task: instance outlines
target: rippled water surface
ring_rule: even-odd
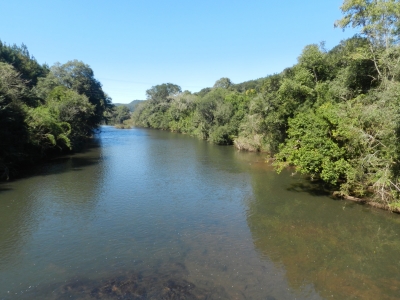
[[[17,181],[0,184],[0,299],[305,299],[400,299],[400,216],[347,202],[332,200],[317,186],[287,172],[277,175],[260,154],[238,152],[231,147],[216,146],[184,135],[144,129],[118,130],[111,127],[102,127],[102,132],[96,136],[91,147],[86,152],[57,159],[38,169],[35,175]]]

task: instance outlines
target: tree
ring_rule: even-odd
[[[100,82],[96,79],[95,79],[93,70],[86,64],[80,61],[74,60],[62,65],[58,63],[51,67],[50,72],[45,78],[40,78],[37,86],[35,90],[39,97],[45,99],[54,88],[58,86],[63,86],[87,97],[90,103],[94,105],[95,109],[95,113],[90,118],[87,123],[93,128],[99,124],[104,120],[104,112],[112,107],[111,100],[103,90]]]
[[[169,97],[175,96],[182,92],[181,87],[175,84],[169,83],[165,83],[163,84],[154,86],[147,90],[146,93],[147,99],[157,103],[164,102],[169,102]]]
[[[350,168],[349,164],[345,159],[345,148],[339,144],[335,138],[337,135],[337,119],[330,105],[324,105],[319,108],[316,113],[311,110],[299,114],[294,118],[289,120],[288,138],[283,146],[282,144],[280,151],[276,156],[276,160],[275,165],[278,166],[278,171],[281,171],[285,166],[294,165],[297,171],[303,174],[308,174],[312,177],[320,178],[332,184],[336,184],[340,178],[344,178],[348,169]]]
[[[223,77],[216,81],[213,87],[214,88],[221,88],[228,89],[232,84],[231,80],[229,78]]]
[[[326,53],[323,52],[318,45],[314,44],[305,47],[302,52],[301,56],[298,59],[300,66],[306,69],[313,74],[315,83],[321,80],[326,80],[326,75],[327,77],[328,70],[325,57],[326,57]]]
[[[200,92],[194,93],[197,95],[201,97],[203,97],[204,96],[212,90],[212,88],[208,87],[206,88],[204,88],[199,91]]]
[[[71,142],[69,138],[71,131],[71,125],[67,122],[60,122],[57,117],[57,115],[52,112],[49,107],[44,106],[40,106],[36,108],[32,108],[28,110],[27,122],[29,126],[30,138],[30,143],[40,150],[41,157],[44,157],[50,150],[57,149],[62,150],[67,149],[71,149]]]
[[[399,32],[400,2],[397,0],[344,0],[341,10],[346,15],[341,19],[336,21],[335,26],[343,29],[351,25],[353,28],[357,27],[361,27],[361,34],[365,35],[370,40],[373,45],[384,47],[387,49],[391,44],[399,42]]]
[[[329,72],[332,79],[329,83],[332,98],[337,99],[340,101],[346,101],[361,94],[365,94],[379,83],[377,79],[379,75],[374,65],[374,62],[368,56],[360,55],[360,51],[365,52],[370,52],[369,48],[370,42],[365,38],[359,36],[355,36],[342,42],[327,53],[326,59],[328,63]]]
[[[38,161],[52,154],[79,149],[85,139],[93,133],[93,129],[104,119],[104,112],[112,107],[111,100],[103,91],[100,82],[94,78],[93,70],[87,65],[75,60],[62,65],[57,63],[50,69],[45,65],[41,66],[29,53],[26,46],[7,46],[0,41],[0,179],[12,177],[22,167]]]
[[[353,28],[357,27],[361,27],[361,34],[365,36],[370,42],[369,51],[365,51],[365,48],[358,49],[358,56],[372,60],[378,73],[378,77],[386,87],[386,82],[394,77],[392,73],[395,64],[397,66],[397,60],[400,56],[398,52],[389,51],[393,46],[399,42],[400,32],[399,26],[400,24],[400,4],[399,0],[344,0],[341,10],[345,15],[343,18],[335,22],[335,27],[345,28],[351,25]],[[387,59],[388,56],[393,59]]]
[[[61,123],[65,122],[69,124],[71,131],[68,136],[71,142],[71,149],[76,150],[85,138],[91,134],[92,128],[88,123],[88,122],[95,112],[95,108],[93,104],[90,103],[87,97],[67,88],[63,86],[59,86],[54,88],[47,98],[44,107],[47,107],[56,120]]]
[[[34,57],[30,55],[26,45],[23,44],[19,47],[15,45],[11,46],[8,46],[0,41],[0,61],[5,63],[10,64],[20,73],[20,77],[26,81],[26,86],[32,87],[36,85],[39,77],[45,77],[49,71],[47,64],[41,65],[39,64]]]
[[[17,162],[23,159],[24,147],[28,138],[28,131],[26,121],[25,123],[26,113],[22,99],[28,98],[29,92],[26,83],[12,65],[0,62],[0,170],[2,169],[2,165],[12,162]]]
[[[124,121],[129,119],[131,115],[131,113],[128,107],[123,105],[115,107],[114,107],[111,113],[110,119],[111,120],[107,123],[115,125],[118,124],[123,124]]]

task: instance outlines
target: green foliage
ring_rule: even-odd
[[[205,96],[206,94],[212,90],[212,88],[208,87],[207,88],[203,88],[203,89],[196,93],[195,94],[201,97]]]
[[[232,84],[231,80],[229,78],[223,77],[216,81],[213,87],[214,88],[219,88],[228,89]]]
[[[126,106],[121,106],[123,105],[119,106],[116,106],[112,108],[108,113],[107,111],[108,116],[107,117],[107,123],[113,125],[119,125],[123,124],[123,122],[129,119],[131,115],[130,109]]]
[[[169,97],[175,96],[182,92],[181,88],[177,85],[170,83],[165,83],[167,84],[163,84],[154,86],[146,91],[147,99],[152,101],[156,103],[164,102],[168,102],[169,101]]]
[[[85,95],[91,104],[94,105],[95,112],[86,122],[93,128],[100,124],[104,119],[104,113],[112,107],[110,98],[106,95],[102,89],[101,83],[94,77],[94,72],[88,65],[76,60],[74,60],[62,65],[58,63],[51,67],[48,75],[44,78],[40,78],[36,87],[35,86],[35,91],[40,98],[45,99],[54,88],[58,86],[63,86],[78,93],[78,94]]]
[[[332,77],[330,82],[331,96],[338,101],[346,101],[359,95],[367,93],[370,89],[377,86],[378,82],[377,80],[379,75],[376,69],[373,61],[370,57],[369,43],[366,39],[358,37],[354,37],[342,42],[328,53],[327,58],[331,71]]]
[[[265,78],[258,78],[260,79],[252,80],[236,84],[232,84],[231,87],[232,90],[242,93],[247,91],[252,90],[255,92],[260,92],[261,89],[264,82]]]
[[[93,129],[90,125],[89,121],[95,113],[95,109],[94,105],[90,103],[87,97],[67,88],[63,86],[58,86],[51,91],[47,97],[45,105],[58,122],[68,123],[71,129],[69,136],[72,142],[71,147],[75,149],[80,147],[80,143],[88,136],[90,135]]]
[[[117,107],[120,106],[125,106],[130,110],[128,111],[133,112],[138,104],[144,100],[135,100],[131,101],[131,102],[127,104],[123,103],[113,103],[113,105]]]
[[[223,145],[231,145],[233,141],[232,132],[231,128],[230,127],[226,125],[221,125],[223,126],[218,126],[212,130],[211,131],[209,137],[209,141],[210,141],[216,144]]]
[[[32,87],[36,85],[39,77],[45,77],[49,70],[47,65],[40,65],[32,55],[31,57],[27,48],[23,43],[21,47],[15,45],[11,46],[8,46],[0,41],[0,62],[12,65],[21,75],[21,78],[25,80],[27,86]]]
[[[28,110],[27,122],[29,125],[29,129],[31,141],[30,142],[35,146],[39,148],[42,155],[45,155],[46,151],[53,148],[57,148],[61,150],[71,148],[70,140],[68,137],[71,131],[71,127],[69,123],[65,122],[60,122],[57,118],[51,111],[48,107],[40,106],[41,107],[33,108]]]
[[[341,8],[341,9],[344,14],[343,18],[335,22],[335,26],[345,28],[351,25],[353,27],[361,27],[361,33],[367,37],[374,45],[389,48],[393,43],[398,41],[399,35],[399,29],[400,3],[396,0],[345,0]]]
[[[20,73],[18,73],[12,65],[0,62],[0,93],[3,97],[3,101],[7,103],[7,104],[13,101],[23,100],[29,97],[29,92],[26,81],[22,79]]]
[[[299,63],[299,66],[303,68],[313,75],[313,80],[316,82],[327,79],[329,75],[329,71],[328,66],[326,62],[326,53],[322,52],[319,46],[314,44],[315,45],[309,45],[304,48],[302,54],[298,59]],[[309,81],[310,79],[308,74],[303,71],[303,75],[301,76],[306,76],[305,81]],[[310,85],[310,83],[307,84]]]
[[[26,85],[26,81],[21,78],[19,73],[11,65],[0,62],[0,165],[8,165],[11,161],[15,164],[19,163],[24,158],[24,149],[28,139],[28,128],[25,120],[26,116],[25,106],[23,100],[27,99],[29,95],[29,91]]]
[[[96,80],[90,67],[81,62],[75,61],[69,62],[63,65],[57,64],[49,70],[46,65],[41,66],[30,55],[25,45],[10,47],[0,42],[0,172],[13,176],[22,167],[54,154],[64,151],[77,150],[82,146],[85,139],[92,135],[93,130],[103,120],[103,116],[111,107],[109,97],[102,91],[100,82]]]
[[[362,97],[346,102],[338,104],[325,104],[319,107],[315,112],[311,111],[299,114],[289,121],[288,138],[277,155],[276,167],[280,170],[287,166],[292,165],[300,172],[323,180],[333,185],[340,184],[340,188],[343,194],[350,194],[362,197],[367,195],[375,197],[378,201],[391,202],[398,195],[399,174],[397,165],[399,160],[398,138],[399,102],[397,95],[400,90],[400,86],[396,84],[384,92],[373,93],[368,97]]]
[[[374,192],[374,197],[381,201],[386,202],[392,201],[398,194],[398,185],[399,139],[398,135],[399,121],[399,103],[398,94],[400,91],[400,86],[397,82],[384,91],[373,91],[366,97],[357,98],[347,104],[342,104],[338,134],[346,135],[348,141],[345,145],[346,152],[348,153],[348,161],[352,165],[352,169],[348,176],[347,182],[342,185],[342,192],[364,196],[370,190]]]
[[[276,156],[276,165],[279,171],[290,165],[294,165],[297,171],[303,174],[309,174],[312,178],[317,177],[332,184],[336,184],[339,180],[344,178],[346,173],[350,166],[345,159],[346,150],[338,144],[336,139],[337,121],[335,117],[335,113],[330,104],[326,104],[318,108],[317,112],[309,111],[300,113],[294,118],[289,120],[288,138],[281,148],[279,153]]]

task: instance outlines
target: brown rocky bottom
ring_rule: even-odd
[[[141,277],[140,274],[132,274],[128,276],[123,276],[100,281],[82,280],[78,280],[73,283],[67,284],[56,291],[57,299],[119,299],[160,299],[164,300],[175,299],[226,299],[228,298],[223,288],[214,288],[206,291],[183,279],[175,278],[164,279],[157,277]]]

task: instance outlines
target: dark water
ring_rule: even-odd
[[[333,201],[319,189],[287,171],[278,176],[259,154],[238,152],[231,147],[216,146],[184,135],[142,129],[118,130],[104,126],[90,149],[84,153],[55,160],[37,171],[35,176],[13,182],[0,184],[0,299],[305,299],[400,299],[400,216],[343,201]]]

